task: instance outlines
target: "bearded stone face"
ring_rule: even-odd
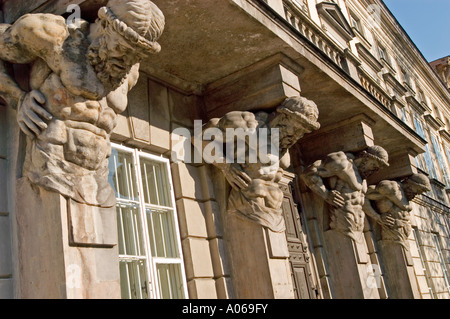
[[[108,91],[113,91],[122,85],[125,79],[133,66],[141,61],[143,57],[143,55],[130,45],[123,37],[118,34],[108,30],[104,30],[90,45],[88,55],[89,62],[94,69],[99,79]]]
[[[361,176],[364,180],[370,176],[380,170],[380,166],[379,162],[375,159],[367,157],[366,157],[358,161],[357,162],[357,166]]]
[[[270,123],[270,127],[273,128],[279,129],[280,154],[283,154],[297,142],[306,132],[303,126],[289,118],[286,114],[282,113],[278,113]]]

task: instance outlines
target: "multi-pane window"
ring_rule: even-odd
[[[439,258],[439,261],[443,272],[444,278],[448,292],[450,293],[450,279],[449,274],[445,260],[444,256],[443,255],[440,242],[439,237],[437,234],[433,233],[433,239],[436,252]]]
[[[421,169],[425,170],[429,173],[431,178],[437,179],[437,175],[436,170],[433,164],[428,144],[426,144],[425,147],[425,153],[423,154],[423,158],[426,168],[422,162],[422,157],[420,154],[416,159],[416,161]],[[414,115],[414,122],[416,131],[424,140],[428,141],[427,137],[424,130],[421,122],[417,115]]]
[[[433,147],[434,153],[436,156],[437,161],[440,168],[440,172],[442,173],[443,179],[446,185],[450,185],[450,181],[445,163],[444,158],[442,154],[440,146],[437,139],[436,138],[433,134],[430,134],[431,139]]]
[[[422,247],[420,239],[417,230],[413,228],[412,230],[415,241],[418,249],[419,257],[421,262],[422,270],[423,270],[427,285],[428,290],[431,298],[435,300],[435,295],[433,290],[432,285],[431,277],[427,268],[426,269],[425,261],[423,257]]]
[[[121,286],[122,298],[127,299],[144,299],[149,298],[182,299],[187,297],[186,282],[176,212],[172,190],[170,173],[168,160],[142,152],[117,145],[113,145],[109,166],[110,173],[109,180],[115,191],[117,202],[117,211]]]

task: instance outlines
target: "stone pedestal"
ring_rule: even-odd
[[[275,233],[255,223],[241,217],[236,214],[227,214],[226,218],[225,229],[227,247],[229,252],[232,267],[232,275],[235,292],[236,299],[293,299],[294,295],[286,237],[285,233]]]
[[[401,244],[381,240],[378,242],[379,246],[381,260],[384,268],[384,277],[388,290],[390,298],[395,299],[419,299],[421,298],[417,281],[414,271],[413,261],[409,250],[406,250]]]
[[[329,230],[324,233],[324,248],[327,258],[327,264],[330,275],[333,294],[333,298],[340,299],[380,299],[376,281],[373,274],[373,269],[370,263],[366,242],[362,236],[360,243],[334,230]]]
[[[102,299],[120,298],[120,287],[116,216],[115,208],[102,209],[88,206],[74,202],[58,194],[30,184],[27,178],[23,178],[17,182],[17,191],[16,214],[18,234],[18,259],[19,263],[18,298],[61,299],[73,299],[77,298]]]

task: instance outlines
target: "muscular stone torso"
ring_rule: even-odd
[[[352,169],[346,170],[346,173],[340,176],[334,176],[329,179],[330,189],[337,191],[340,193],[344,200],[344,204],[341,208],[332,207],[330,210],[331,215],[330,228],[339,231],[356,240],[360,240],[361,235],[364,227],[364,221],[365,215],[363,211],[363,206],[365,199],[365,193],[367,190],[367,182],[361,178],[355,165],[351,164]],[[348,176],[352,176],[349,179]]]
[[[83,58],[73,63],[70,53],[62,52],[61,60],[65,60],[70,67],[64,68],[58,73],[51,71],[46,61],[37,60],[34,65],[30,77],[30,85],[32,89],[40,91],[47,100],[43,106],[52,116],[47,128],[34,140],[30,140],[27,146],[27,156],[24,165],[24,176],[28,176],[33,183],[61,193],[78,201],[92,205],[110,207],[114,205],[114,194],[108,183],[108,160],[111,150],[109,137],[116,125],[117,114],[123,112],[127,105],[128,82],[125,78],[121,86],[114,91],[107,92],[96,77],[93,70],[85,56],[86,46],[82,44],[83,52],[76,52]],[[137,66],[132,71],[138,72]]]
[[[49,122],[49,128],[43,132],[39,139],[41,141],[63,146],[63,158],[68,161],[88,169],[93,170],[98,169],[99,165],[106,159],[109,154],[109,136],[116,124],[116,114],[114,110],[108,106],[107,97],[99,101],[91,100],[71,94],[68,89],[64,87],[59,78],[56,74],[52,73],[45,81],[40,89],[46,98],[46,109],[53,115],[53,119]]]

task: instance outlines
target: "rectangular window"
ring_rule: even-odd
[[[444,256],[443,255],[439,238],[438,234],[433,233],[433,238],[435,249],[439,258],[439,261],[443,272],[444,278],[448,292],[450,293],[450,279],[447,267]]]
[[[432,287],[431,281],[431,277],[425,263],[425,261],[423,257],[422,247],[421,242],[417,231],[414,227],[412,230],[413,234],[417,247],[421,264],[425,277],[427,285],[428,290],[432,299],[435,299],[435,295],[433,290]]]
[[[403,68],[401,71],[403,80],[405,84],[406,83],[412,90],[412,83],[410,74],[405,70]]]
[[[351,14],[350,15],[350,20],[352,27],[356,29],[360,34],[363,34],[362,29],[360,18],[359,20],[355,15]]]
[[[116,208],[118,223],[120,271],[122,298],[127,299],[182,299],[187,298],[187,288],[178,225],[177,213],[172,190],[171,179],[168,160],[136,150],[113,144],[109,165],[109,181],[115,191],[117,202]]]
[[[450,185],[450,181],[445,163],[444,158],[442,154],[440,146],[437,139],[436,138],[433,134],[430,134],[430,135],[432,142],[434,152],[444,180],[445,185]]]
[[[385,48],[379,45],[378,47],[379,53],[380,60],[381,59],[385,61],[385,62],[389,63],[389,58],[387,52]]]
[[[425,147],[425,152],[423,155],[426,167],[427,172],[429,173],[431,178],[437,179],[437,175],[435,167],[433,164],[428,144],[426,144]],[[428,141],[428,139],[423,128],[421,121],[419,120],[417,115],[414,115],[414,122],[416,131],[421,137],[427,141]],[[417,161],[420,163],[420,160]]]

